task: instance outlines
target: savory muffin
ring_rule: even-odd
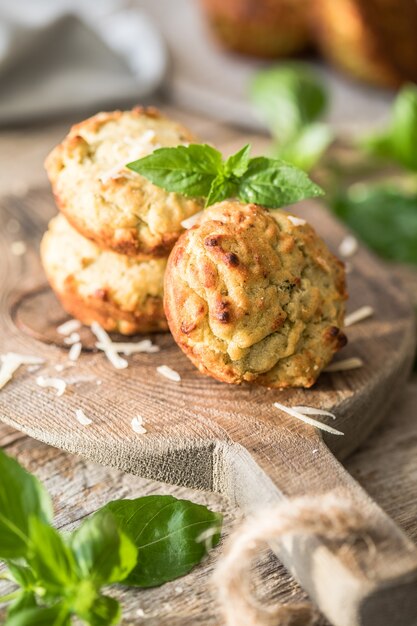
[[[325,56],[336,65],[355,77],[370,83],[386,86],[395,86],[407,80],[417,81],[417,4],[415,0],[335,0],[313,0],[312,5],[312,21],[314,34]]]
[[[262,57],[275,57],[286,56],[303,50],[309,44],[309,18],[310,0],[202,0],[202,5],[213,31],[220,41],[228,48],[237,52]]]
[[[143,258],[167,256],[182,230],[181,221],[199,211],[202,205],[198,200],[186,198],[180,194],[166,192],[138,174],[126,168],[126,164],[147,155],[159,147],[170,147],[195,141],[195,137],[183,126],[164,117],[154,109],[135,108],[131,111],[100,113],[72,127],[66,138],[47,157],[45,165],[59,209],[63,212],[73,227],[102,247],[124,254]]]
[[[76,232],[62,215],[52,219],[41,243],[41,254],[42,262],[50,284],[67,312],[89,326],[93,321],[99,322],[107,331],[117,331],[123,334],[144,333],[168,329],[163,310],[163,278],[166,265],[166,259],[155,259],[140,261],[135,258],[109,251],[103,251],[96,245]]]
[[[297,386],[310,387],[338,349],[345,345],[346,339],[341,329],[344,317],[346,293],[343,264],[329,251],[324,243],[307,223],[281,210],[270,213],[256,205],[228,201],[217,204],[205,211],[201,223],[180,236],[169,258],[165,278],[164,306],[170,329],[177,343],[201,372],[228,383],[250,382],[277,388]]]

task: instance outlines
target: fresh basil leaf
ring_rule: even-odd
[[[414,171],[417,171],[417,85],[408,85],[403,88],[397,97],[394,104],[393,117],[391,131],[391,138],[394,154],[399,162],[407,168]]]
[[[207,553],[207,542],[198,540],[203,533],[212,532],[211,545],[215,546],[219,542],[222,519],[221,514],[213,512],[203,506],[184,500],[179,500],[171,496],[148,496],[132,500],[120,500],[108,503],[102,510],[111,512],[117,519],[121,528],[130,536],[138,550],[138,563],[124,582],[130,585],[145,587],[157,586],[188,573]]]
[[[329,146],[333,139],[333,134],[330,128],[327,124],[319,123],[314,123],[304,127],[288,144],[280,146],[276,149],[276,157],[292,164],[308,172],[315,166]]]
[[[236,153],[227,158],[224,164],[224,173],[226,178],[232,175],[239,177],[243,175],[247,169],[249,164],[250,158],[250,153],[251,147],[249,143]]]
[[[240,180],[238,196],[242,201],[260,204],[268,208],[275,208],[288,205],[310,197],[315,197],[323,195],[323,191],[319,186],[312,182],[305,172],[291,165],[276,159],[269,159],[265,157],[258,157],[251,160],[247,171]]]
[[[31,568],[30,568],[25,565],[11,561],[7,561],[8,573],[11,574],[11,578],[21,587],[27,590],[32,588],[36,582],[36,578]]]
[[[28,521],[30,516],[36,516],[45,522],[49,522],[52,518],[52,506],[50,498],[43,486],[37,478],[24,470],[17,461],[7,456],[4,452],[0,450],[0,558],[6,559],[26,556],[28,541]]]
[[[379,132],[373,134],[360,140],[360,145],[369,153],[376,157],[393,160],[411,171],[417,171],[417,85],[410,84],[403,87],[396,98],[393,106],[391,120],[388,128]]]
[[[109,596],[101,595],[96,598],[96,599],[87,615],[80,615],[80,617],[86,621],[90,626],[111,626],[119,623],[121,616],[121,608],[119,602]]]
[[[394,158],[393,153],[390,134],[388,132],[386,133],[372,134],[372,135],[364,137],[359,140],[359,146],[363,149],[369,154],[379,159],[387,159]]]
[[[29,528],[30,542],[28,552],[26,559],[36,576],[49,593],[57,595],[61,595],[63,590],[67,587],[72,587],[77,581],[74,558],[70,549],[64,542],[61,536],[55,529],[36,518],[31,516],[29,520]]]
[[[213,181],[208,196],[206,200],[205,207],[211,206],[212,204],[223,201],[230,198],[236,197],[238,190],[238,182],[235,180],[230,180],[224,179],[221,175]]]
[[[314,71],[305,64],[291,63],[260,71],[256,75],[250,86],[250,98],[259,115],[278,142],[285,144],[298,134],[305,126],[318,120],[324,113],[327,107],[327,91]]]
[[[9,619],[25,610],[30,609],[37,607],[36,598],[33,592],[22,591],[19,595],[8,607],[7,616]]]
[[[60,604],[49,607],[39,607],[26,609],[13,615],[9,618],[7,620],[4,626],[70,626],[71,622],[70,617],[64,606]]]
[[[97,586],[123,581],[137,563],[137,549],[128,536],[120,530],[117,519],[106,510],[86,519],[72,535],[70,541],[71,548],[77,562],[79,577],[91,579]]]
[[[127,164],[127,167],[142,175],[155,184],[168,191],[181,193],[187,196],[204,197],[208,195],[212,182],[222,168],[222,156],[220,152],[206,144],[191,144],[187,146],[179,146],[171,148],[161,148],[156,150],[151,154],[134,162]]]
[[[405,193],[394,187],[377,186],[358,184],[352,186],[346,193],[338,196],[332,203],[332,208],[336,215],[344,221],[371,248],[384,258],[401,262],[417,264],[417,196]]]

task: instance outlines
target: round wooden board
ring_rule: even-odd
[[[348,329],[349,344],[337,358],[362,357],[365,367],[347,372],[322,374],[317,384],[310,390],[269,390],[259,387],[225,385],[201,375],[167,334],[153,337],[161,352],[131,356],[129,369],[115,370],[102,353],[93,352],[94,340],[87,329],[82,331],[86,349],[75,366],[58,373],[55,367],[66,363],[68,350],[56,333],[56,326],[66,318],[45,283],[38,256],[39,237],[54,209],[50,195],[38,190],[20,198],[10,198],[2,202],[0,244],[3,261],[0,267],[0,324],[1,354],[10,351],[42,357],[46,363],[37,370],[23,366],[0,393],[0,419],[33,437],[60,448],[126,471],[165,482],[224,493],[248,511],[276,504],[284,498],[331,493],[347,499],[365,513],[371,527],[382,529],[371,553],[365,544],[343,554],[316,537],[279,547],[279,555],[335,626],[376,626],[384,616],[392,626],[410,626],[417,616],[417,599],[414,592],[417,578],[417,549],[362,490],[334,458],[346,456],[366,438],[399,394],[408,375],[414,351],[414,317],[408,299],[395,279],[363,248],[350,261],[349,286],[351,311],[368,304],[376,310],[374,317]],[[324,444],[319,431],[278,411],[273,405],[276,400],[288,406],[301,404],[328,409],[338,416],[333,424],[344,436],[327,435]],[[319,206],[308,202],[295,211],[311,222],[332,248],[336,251],[347,231]],[[35,384],[38,374],[63,378],[69,386],[62,397]],[[27,230],[18,234],[27,244],[26,254],[14,257],[11,246],[15,215],[19,215]],[[156,372],[157,365],[166,364],[181,374],[180,383],[169,381]],[[135,434],[130,423],[137,414],[143,418],[147,434]],[[74,414],[80,407],[93,422],[86,427],[79,424]],[[386,589],[391,589],[395,600],[388,603]]]
[[[273,406],[274,400],[289,405],[301,404],[321,407],[336,412],[337,420],[333,425],[345,433],[344,437],[326,436],[326,442],[339,458],[345,456],[362,442],[385,412],[400,390],[409,370],[414,347],[413,313],[407,297],[385,269],[363,248],[349,262],[348,284],[350,295],[348,311],[369,304],[376,310],[374,317],[348,329],[349,344],[337,358],[357,356],[364,360],[364,368],[341,373],[323,374],[313,389],[280,391],[248,386],[231,386],[219,383],[198,373],[168,335],[155,336],[154,340],[162,349],[157,354],[138,354],[129,358],[130,368],[119,371],[114,369],[102,354],[91,354],[94,342],[88,329],[82,330],[86,349],[75,367],[58,374],[53,367],[66,361],[68,347],[64,346],[55,326],[67,318],[46,285],[37,252],[39,237],[53,209],[49,194],[38,190],[23,198],[10,198],[3,203],[1,222],[6,224],[17,215],[30,215],[31,231],[24,234],[28,248],[26,254],[18,256],[11,255],[11,241],[16,238],[3,229],[1,245],[3,261],[0,267],[1,301],[1,352],[13,351],[44,357],[45,365],[36,373],[63,377],[68,383],[68,391],[58,399],[53,392],[37,387],[34,373],[23,367],[0,394],[0,417],[7,423],[45,442],[119,468],[169,482],[175,481],[192,486],[213,488],[213,447],[223,442],[242,442],[247,434],[256,432],[262,441],[274,444],[281,438],[300,438],[314,440],[317,436],[314,430],[278,412]],[[345,229],[318,205],[308,203],[296,209],[299,214],[310,221],[335,252],[346,233]],[[181,383],[171,382],[157,373],[156,366],[166,364],[181,373]],[[136,415],[142,415],[147,429],[147,436],[139,436],[132,431],[131,420]],[[75,419],[76,408],[82,408],[94,423],[88,427],[81,427]]]

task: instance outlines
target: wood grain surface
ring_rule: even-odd
[[[239,407],[236,407],[236,389],[220,385],[198,375],[167,338],[157,338],[164,350],[157,356],[183,374],[181,389],[155,375],[155,364],[149,355],[134,356],[134,366],[125,372],[117,372],[118,384],[110,388],[116,374],[100,355],[84,355],[68,394],[55,401],[49,393],[36,387],[33,376],[22,370],[13,384],[3,391],[1,411],[6,420],[41,438],[52,435],[49,442],[89,455],[102,462],[111,462],[129,471],[197,487],[215,489],[231,495],[248,508],[268,503],[268,496],[296,495],[303,491],[301,485],[314,487],[315,493],[327,490],[334,480],[339,480],[342,487],[351,490],[353,483],[326,451],[317,433],[275,412],[272,408],[272,396],[284,403],[306,403],[329,408],[337,408],[339,427],[346,432],[346,437],[328,440],[340,456],[346,454],[368,434],[393,399],[392,389],[400,386],[407,373],[413,348],[413,331],[409,306],[398,285],[363,251],[355,258],[351,281],[354,286],[352,308],[370,303],[379,311],[376,319],[351,329],[350,350],[363,357],[368,367],[349,374],[326,376],[313,391],[308,392],[308,403],[303,392],[270,392],[263,390],[239,390]],[[25,229],[18,238],[36,241],[52,208],[43,190],[17,198],[10,198],[2,203],[3,224],[11,224],[17,212]],[[16,298],[15,284],[25,294],[39,283],[40,276],[36,251],[29,250],[22,258],[7,254],[0,270],[0,281],[6,288],[2,290],[2,305],[8,312]],[[24,333],[17,334],[12,318],[6,318],[2,333],[6,348],[46,356],[49,366],[63,360],[62,348],[39,343]],[[308,206],[306,216],[335,247],[345,233],[316,209]],[[128,417],[139,407],[150,433],[141,439],[130,430]],[[77,429],[74,420],[74,408],[80,404],[94,419],[94,424],[86,430]],[[261,496],[258,503],[252,498],[245,504],[245,493],[239,493],[236,475],[246,489],[250,475],[256,477],[251,491]],[[396,559],[392,554],[390,573],[414,569],[415,559]],[[228,455],[231,440],[247,451],[255,461],[254,472],[247,473],[249,458],[243,454]],[[369,506],[370,514],[381,520],[381,513],[354,487],[358,500]],[[3,232],[2,250],[10,251],[10,233],[6,227]],[[276,494],[264,476],[268,474],[279,487]],[[103,433],[111,434],[112,446],[103,445]],[[300,448],[294,464],[294,441]],[[406,546],[406,540],[391,529],[398,540]],[[350,615],[347,622],[337,618],[337,624],[354,623]],[[215,408],[220,392],[222,411]],[[149,455],[159,461],[149,466]],[[183,446],[185,434],[192,444]],[[192,403],[180,400],[184,397],[193,399]],[[236,470],[231,481],[230,467]],[[388,569],[381,578],[388,580]],[[103,383],[98,391],[97,378]],[[227,479],[218,481],[220,475]]]
[[[228,501],[216,494],[161,484],[97,465],[78,456],[68,454],[32,439],[4,425],[0,425],[0,446],[41,479],[52,494],[56,515],[55,522],[58,527],[69,530],[77,525],[86,516],[111,499],[159,493],[168,493],[202,503],[225,514],[225,536],[240,523],[239,511]],[[417,502],[416,495],[417,473],[417,421],[416,416],[417,386],[411,384],[390,415],[378,428],[373,437],[345,462],[346,468],[387,513],[402,527],[412,541],[417,542]],[[170,626],[221,626],[222,620],[216,602],[211,579],[216,561],[222,549],[222,543],[201,566],[185,577],[156,589],[130,590],[119,587],[112,592],[123,604],[123,625]],[[283,602],[296,603],[308,601],[306,594],[271,553],[265,553],[254,577],[259,595],[266,602]],[[316,626],[329,626],[329,622],[322,616]],[[0,593],[6,593],[7,586],[0,584]],[[0,619],[4,618],[4,612],[0,611]],[[380,626],[391,626],[382,621]]]

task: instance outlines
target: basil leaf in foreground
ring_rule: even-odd
[[[394,187],[376,186],[358,184],[352,186],[346,193],[337,197],[332,203],[332,208],[336,215],[352,228],[367,245],[372,248],[384,258],[401,262],[417,264],[417,195],[407,194]]]
[[[168,191],[181,193],[188,196],[201,197],[206,197],[210,191],[210,187],[222,166],[222,154],[207,144],[191,144],[187,146],[180,145],[174,148],[162,148],[155,150],[152,154],[126,165],[128,168],[142,175],[155,184]]]
[[[38,519],[32,516],[29,521],[29,526],[30,542],[27,557],[27,561],[38,579],[47,587],[48,591],[57,594],[62,593],[63,588],[71,587],[76,583],[77,579],[75,571],[75,562],[72,553],[57,530]]]
[[[71,622],[70,618],[63,605],[59,604],[51,607],[40,607],[25,609],[20,612],[17,612],[8,618],[4,626],[70,626]]]
[[[291,204],[308,197],[315,197],[323,195],[321,188],[311,181],[305,172],[287,163],[274,159],[269,159],[264,156],[252,159],[247,170],[241,180],[239,186],[238,197],[244,201],[257,203],[269,208]]]
[[[125,581],[126,584],[144,587],[157,586],[187,573],[207,555],[208,547],[207,541],[199,540],[205,534],[210,536],[210,546],[215,546],[219,541],[222,522],[221,514],[212,512],[204,506],[184,500],[179,500],[171,496],[148,496],[132,500],[121,500],[108,503],[101,511],[110,511],[116,518],[121,529],[129,535],[138,550],[138,562]]]
[[[99,595],[95,600],[89,612],[84,615],[79,615],[91,626],[111,626],[119,623],[121,616],[121,608],[119,602],[109,596]]]
[[[24,556],[27,551],[29,530],[28,526],[30,516],[34,516],[45,522],[52,521],[52,506],[50,497],[38,479],[24,470],[17,461],[7,456],[4,452],[0,450],[0,558],[7,559],[15,558]]]
[[[130,539],[121,531],[115,518],[108,512],[103,512],[86,519],[76,531],[71,536],[70,545],[77,562],[79,577],[89,579],[97,586],[123,581],[136,564],[137,560],[137,549]]]
[[[33,592],[22,591],[9,607],[8,606],[7,616],[9,619],[25,610],[35,608],[37,607],[36,598]]]

